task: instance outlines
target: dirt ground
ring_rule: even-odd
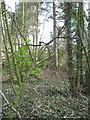
[[[67,80],[68,78],[68,77],[67,73],[63,72],[56,71],[48,69],[44,70],[43,72],[39,77],[42,79],[52,79],[50,78],[62,79]]]

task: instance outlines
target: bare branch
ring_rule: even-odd
[[[1,90],[0,89],[0,94],[4,100],[7,104],[7,105],[12,111],[16,113],[17,117],[21,120],[21,116],[19,112],[12,106],[11,105],[5,96],[4,93],[3,94]]]

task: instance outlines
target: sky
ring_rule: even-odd
[[[12,11],[15,11],[15,2],[18,0],[5,0],[5,2],[7,5],[7,6],[11,7]]]

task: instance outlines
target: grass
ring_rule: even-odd
[[[28,118],[32,119],[43,118],[51,119],[62,118],[84,118],[88,117],[88,113],[87,115],[88,109],[88,100],[86,96],[82,96],[74,97],[71,96],[69,91],[67,91],[67,88],[69,88],[69,83],[67,82],[64,83],[64,82],[60,80],[48,79],[35,79],[33,80],[29,80],[29,81],[26,86],[23,93],[19,104],[17,108],[23,118]],[[16,96],[13,93],[12,89],[10,85],[10,82],[4,82],[3,85],[3,91],[5,94],[7,98],[10,102],[12,104],[14,104],[16,100]],[[9,118],[9,113],[12,112],[7,106],[6,103],[3,102],[3,117]],[[17,81],[16,83],[15,81],[14,86],[17,90],[18,88]]]

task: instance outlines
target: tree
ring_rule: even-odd
[[[1,3],[0,5],[0,91],[2,88],[2,36],[1,31],[2,33],[1,28]],[[0,95],[0,115],[2,111],[2,97]],[[0,116],[0,118],[1,118],[1,117]]]
[[[17,79],[19,83],[20,87],[21,85],[21,80],[20,75],[18,69],[17,63],[16,62],[16,58],[15,58],[13,46],[12,41],[12,37],[10,33],[10,29],[8,23],[6,12],[6,9],[5,2],[2,2],[2,10],[4,13],[3,17],[5,18],[5,21],[4,21],[6,25],[8,37],[8,41],[10,45],[11,49],[12,56],[13,60],[14,67],[16,72]]]
[[[87,83],[88,91],[87,89],[88,99],[88,113],[90,116],[90,2],[88,2],[88,52],[89,64],[89,68],[87,72]]]
[[[55,40],[54,41],[54,55],[55,53],[54,58],[54,65],[57,69],[58,65],[58,56],[57,43],[57,37],[56,39],[57,34],[57,30],[56,17],[56,6],[54,1],[53,4],[53,36]]]
[[[82,51],[83,53],[83,48],[82,41],[84,38],[84,30],[85,32],[84,25],[84,16],[83,3],[81,2],[82,3],[77,3],[79,4],[78,9],[78,13],[77,11],[78,16],[77,23],[77,42],[76,40],[77,44],[77,56],[76,54],[77,58],[76,56],[77,60],[77,72],[76,76],[77,86],[79,88],[81,83],[82,85],[84,83],[83,80],[83,66],[82,68],[83,57],[82,59],[83,54]]]
[[[39,19],[39,2],[36,2],[36,16],[35,25],[35,29],[36,33],[35,31],[36,41],[36,45],[37,45],[38,45],[38,31]],[[38,48],[37,48],[38,47],[36,46],[35,51],[35,61],[37,61]],[[33,38],[33,40],[34,40],[34,39]]]
[[[64,5],[65,9],[65,20],[66,24],[65,28],[66,26],[66,31],[67,45],[67,52],[68,56],[66,57],[68,57],[67,61],[68,67],[68,76],[71,86],[70,84],[71,88],[71,92],[74,93],[75,91],[74,92],[75,88],[75,82],[73,78],[73,62],[72,49],[72,41],[71,34],[72,36],[71,31],[71,21],[72,7],[72,3],[68,2],[65,2],[65,7]]]

